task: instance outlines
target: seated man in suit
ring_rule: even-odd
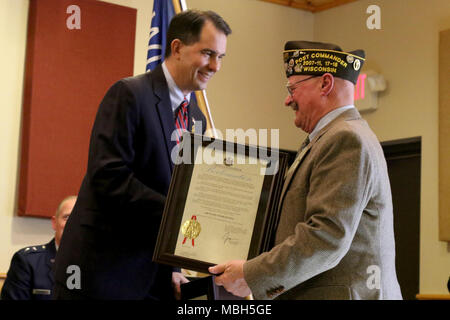
[[[165,61],[151,72],[120,80],[110,88],[100,104],[91,135],[87,171],[81,186],[77,203],[67,224],[64,236],[56,258],[55,289],[54,294],[56,299],[134,299],[168,300],[174,297],[172,285],[179,291],[180,282],[188,281],[178,272],[170,267],[153,263],[152,258],[174,165],[171,156],[177,145],[180,132],[183,128],[190,132],[194,122],[196,129],[202,123],[206,127],[205,117],[191,97],[192,91],[205,89],[210,79],[220,68],[226,49],[227,36],[232,32],[229,26],[220,16],[211,11],[188,10],[173,16],[167,34]],[[69,271],[70,266],[78,266],[80,286],[73,286],[68,283],[73,275]]]
[[[52,227],[55,232],[54,238],[48,244],[27,247],[16,252],[13,257],[11,263],[1,294],[2,300],[50,300],[52,288],[54,283],[53,268],[56,252],[59,246],[66,222],[76,202],[76,196],[69,196],[62,200],[57,209],[55,215],[51,217],[52,223]]]
[[[216,283],[237,295],[245,296],[251,293],[258,299],[402,299],[395,268],[395,248],[391,191],[385,158],[378,139],[354,106],[354,87],[365,58],[364,50],[346,53],[338,46],[333,44],[303,41],[290,41],[285,44],[284,64],[288,80],[287,87],[289,93],[284,103],[293,109],[295,126],[308,133],[308,137],[300,149],[294,162],[287,172],[279,204],[280,216],[276,233],[275,246],[269,251],[247,261],[232,261],[210,268],[210,273],[224,273],[216,278]]]

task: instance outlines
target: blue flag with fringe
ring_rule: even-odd
[[[146,71],[152,71],[156,66],[164,61],[165,50],[166,44],[166,37],[169,24],[175,12],[172,0],[154,0],[152,18],[151,22],[150,37],[148,47]]]

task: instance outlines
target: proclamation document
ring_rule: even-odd
[[[236,259],[247,259],[251,241],[263,184],[265,176],[261,174],[267,166],[267,162],[261,159],[252,159],[248,156],[215,149],[213,156],[217,159],[224,159],[213,164],[201,163],[195,163],[187,196],[174,254],[183,257],[217,264]],[[196,159],[204,154],[205,147],[198,147]]]

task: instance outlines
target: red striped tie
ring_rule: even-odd
[[[175,122],[177,137],[177,144],[179,144],[181,136],[184,131],[187,131],[188,125],[188,109],[187,111],[188,103],[186,96],[179,108]]]

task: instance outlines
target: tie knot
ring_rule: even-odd
[[[182,135],[183,131],[187,131],[189,126],[188,125],[188,101],[185,96],[185,98],[180,105],[176,114],[175,123],[176,130],[177,136],[177,145],[180,141],[180,139]]]
[[[180,105],[180,107],[184,110],[187,108],[188,104],[188,102],[186,98],[184,98],[184,99]]]
[[[182,115],[183,116],[187,115],[188,102],[186,98],[185,101],[184,99],[180,105],[179,110],[179,111]]]

